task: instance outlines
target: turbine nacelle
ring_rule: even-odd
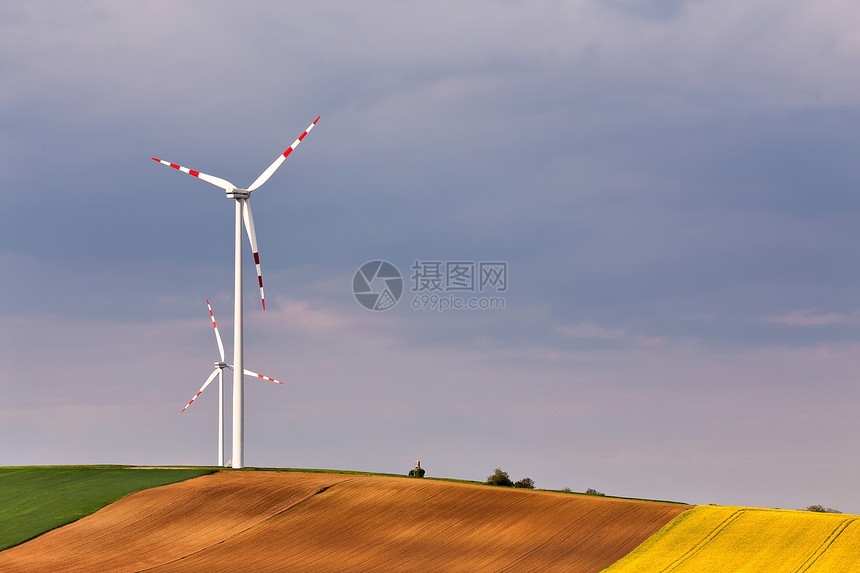
[[[226,197],[229,199],[235,199],[239,200],[242,199],[248,199],[250,195],[251,191],[244,189],[233,188],[233,189],[226,191]]]
[[[229,367],[229,366],[226,362],[222,361],[218,361],[214,362],[215,367],[221,369]]]

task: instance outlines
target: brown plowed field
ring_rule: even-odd
[[[0,571],[319,571],[423,571],[512,571],[598,571],[625,555],[689,506],[509,489],[466,484],[391,477],[264,472],[224,472],[133,494],[83,519],[0,554]]]

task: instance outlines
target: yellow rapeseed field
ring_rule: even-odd
[[[803,511],[777,510],[741,507],[697,506],[675,519],[622,560],[606,570],[612,573],[640,572],[660,573],[750,572],[789,573],[860,572],[860,516],[818,513]]]

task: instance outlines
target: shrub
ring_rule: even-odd
[[[568,493],[572,493],[572,491],[569,487],[565,487],[561,489],[561,492]]]
[[[602,496],[606,495],[604,493],[600,492],[593,488],[588,488],[585,493],[588,495]]]
[[[534,481],[530,478],[526,477],[514,483],[515,488],[533,489],[535,488]]]
[[[487,478],[487,483],[492,485],[505,486],[509,487],[514,485],[510,478],[508,473],[503,471],[499,468],[496,468],[493,474]]]

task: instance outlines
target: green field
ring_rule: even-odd
[[[0,467],[0,550],[16,545],[43,533],[86,516],[131,493],[212,473],[215,469],[130,469],[120,466],[31,466],[27,467]]]

